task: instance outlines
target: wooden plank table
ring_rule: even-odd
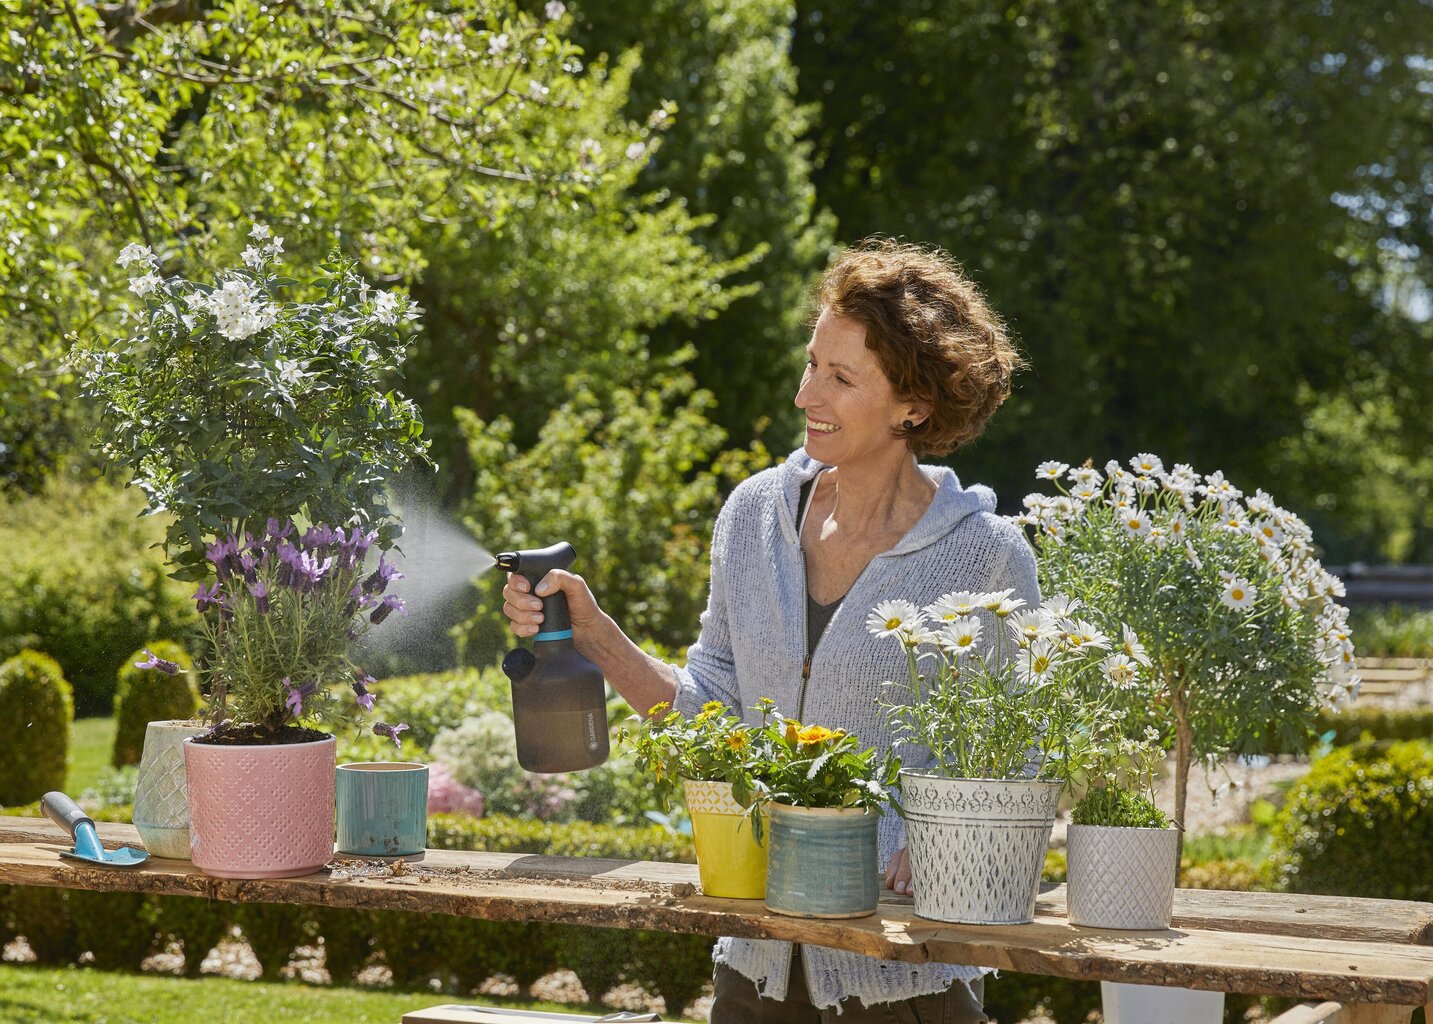
[[[438,913],[494,920],[562,923],[807,942],[905,962],[956,962],[1045,975],[1282,996],[1346,1004],[1344,1020],[1406,1020],[1412,1009],[1433,1003],[1433,903],[1274,894],[1178,890],[1171,930],[1135,932],[1075,928],[1065,920],[1064,886],[1047,887],[1038,900],[1034,923],[1016,926],[951,925],[917,918],[909,897],[886,893],[876,914],[854,920],[821,921],[771,915],[758,901],[712,898],[701,895],[694,865],[476,852],[428,851],[420,861],[395,868],[375,862],[337,860],[321,873],[293,879],[240,881],[208,877],[187,862],[153,858],[137,869],[106,868],[60,859],[58,852],[71,846],[68,837],[44,819],[0,817],[0,883],[195,896],[234,902],[270,902]],[[99,832],[106,845],[140,845],[133,826],[101,823]]]

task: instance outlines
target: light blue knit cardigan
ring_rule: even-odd
[[[1012,590],[1032,606],[1039,604],[1035,559],[1020,529],[994,515],[994,492],[980,484],[964,490],[950,468],[921,466],[921,470],[938,488],[926,513],[898,544],[872,560],[849,590],[814,651],[809,679],[803,688],[806,581],[796,519],[800,487],[824,467],[799,449],[783,464],[750,477],[733,491],[718,517],[713,537],[709,602],[685,669],[678,669],[677,709],[691,715],[709,700],[719,700],[757,720],[749,710],[762,697],[772,697],[784,713],[805,722],[847,729],[884,752],[892,740],[876,702],[884,682],[906,680],[906,662],[899,644],[872,636],[864,625],[871,608],[885,599],[904,598],[923,606],[952,591]],[[957,979],[969,980],[985,974],[987,969],[955,965],[898,963],[809,945],[801,951],[813,1004],[824,1009],[854,995],[867,1005],[944,991]],[[755,982],[763,995],[782,1000],[787,993],[791,948],[787,942],[722,938],[713,957]],[[904,824],[894,812],[887,812],[878,828],[881,865],[905,844]],[[922,767],[924,760],[903,749],[904,765]],[[994,621],[985,622],[986,636],[993,632]]]

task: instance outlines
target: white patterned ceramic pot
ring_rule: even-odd
[[[1175,887],[1178,831],[1172,828],[1161,829],[1083,825],[1069,825],[1067,843],[1068,916],[1071,924],[1096,928],[1153,930],[1169,928]]]
[[[909,770],[901,770],[901,799],[906,815],[916,915],[933,920],[975,924],[1018,924],[1033,921],[1035,902],[1062,784],[1030,780],[983,780],[959,779]]]
[[[192,720],[152,721],[147,724],[135,792],[132,820],[146,849],[153,856],[186,861],[190,856],[189,812],[182,741],[207,729],[204,723]]]
[[[332,737],[305,743],[264,745],[215,745],[184,741],[191,819],[191,860],[202,872],[218,877],[249,879],[293,877],[317,872],[334,854],[336,742]]]

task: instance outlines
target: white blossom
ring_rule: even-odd
[[[566,12],[566,7],[562,0],[548,0],[544,8],[544,12],[548,20],[559,20]]]
[[[138,296],[143,297],[148,295],[158,289],[162,283],[162,279],[153,272],[145,275],[131,279],[128,287]]]
[[[1220,599],[1225,606],[1235,610],[1245,610],[1254,604],[1257,594],[1256,590],[1248,580],[1241,577],[1231,576],[1225,583]]]

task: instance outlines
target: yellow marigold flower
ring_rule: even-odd
[[[744,730],[738,730],[726,736],[725,741],[730,750],[738,751],[744,749],[748,746],[749,740],[749,734]]]
[[[647,717],[654,717],[660,713],[671,707],[670,702],[662,701],[652,706],[647,713]]]
[[[816,725],[811,725],[800,731],[798,738],[802,744],[816,744],[831,738],[836,735],[830,729]]]
[[[723,702],[717,700],[713,700],[705,703],[702,708],[702,712],[716,712],[725,710],[726,706]]]

